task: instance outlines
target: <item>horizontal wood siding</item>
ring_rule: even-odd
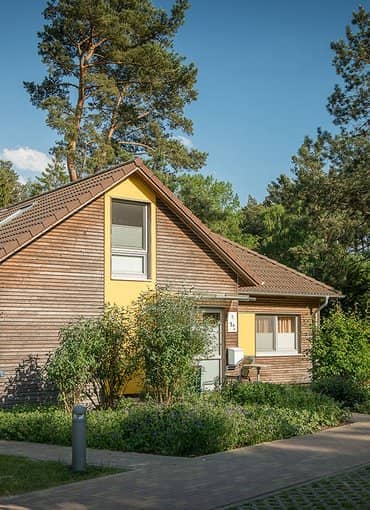
[[[193,288],[196,292],[236,294],[237,290],[237,279],[235,273],[187,226],[162,202],[158,199],[157,206],[157,284],[168,286],[174,289]]]
[[[9,381],[16,374],[24,380],[11,390],[17,398],[37,398],[41,389],[37,372],[44,362],[48,353],[58,345],[58,332],[61,326],[81,316],[88,317],[96,316],[102,311],[104,300],[104,215],[103,198],[99,198],[0,265],[0,370],[5,371],[5,377],[0,378],[0,392],[5,403],[12,403],[13,396],[3,397],[9,391]]]
[[[256,302],[252,302],[239,304],[239,311],[246,311],[254,313],[262,313],[274,315],[281,314],[291,314],[299,316],[299,354],[291,356],[260,356],[256,355],[256,362],[267,366],[261,369],[260,379],[261,381],[277,383],[305,383],[310,381],[310,369],[311,365],[306,353],[311,346],[312,334],[312,315],[319,305],[318,299],[304,298],[268,297],[256,297]],[[255,369],[251,369],[251,379],[255,381]]]

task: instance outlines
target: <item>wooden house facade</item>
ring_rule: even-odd
[[[215,234],[202,224],[139,159],[70,184],[0,211],[0,397],[5,405],[24,400],[41,399],[45,391],[39,373],[47,356],[58,346],[58,332],[62,326],[81,317],[96,317],[102,312],[105,302],[128,305],[145,289],[163,286],[176,290],[191,288],[198,295],[204,314],[211,314],[216,321],[214,353],[201,361],[203,389],[210,389],[227,376],[236,376],[238,372],[231,361],[242,353],[260,366],[261,381],[299,383],[309,381],[309,361],[306,353],[310,347],[313,318],[317,317],[320,307],[328,298],[340,296],[334,289]],[[131,393],[137,392],[137,385],[132,384]],[[250,370],[251,379],[255,378],[255,370]]]

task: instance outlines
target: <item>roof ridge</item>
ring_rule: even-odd
[[[9,205],[5,207],[0,208],[0,213],[19,206],[30,201],[34,201],[44,196],[61,190],[78,183],[88,180],[98,175],[114,170],[132,163],[135,163],[142,160],[135,158],[126,161],[110,167],[105,168],[96,172],[92,174],[67,183],[59,187],[49,190],[43,192],[37,195],[31,196],[18,202]]]
[[[174,206],[179,208],[185,217],[187,217],[193,225],[209,238],[209,240],[217,246],[232,262],[234,264],[241,270],[242,277],[257,285],[260,284],[259,278],[250,269],[246,270],[235,258],[233,253],[230,254],[224,247],[220,246],[215,236],[216,234],[193,213],[181,200],[178,196],[155,175],[153,171],[149,169],[141,159],[137,157],[135,163],[145,176],[150,179],[153,185],[159,187],[161,191]],[[239,273],[237,269],[235,273]]]
[[[223,241],[235,246],[256,256],[264,260],[268,260],[271,263],[278,266],[296,274],[301,277],[305,278],[305,279],[320,285],[329,289],[336,292],[338,291],[333,287],[303,273],[282,263],[277,261],[262,254],[256,251],[241,245],[219,234],[217,234]]]

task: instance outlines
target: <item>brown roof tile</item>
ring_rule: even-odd
[[[21,210],[20,214],[7,223],[0,225],[0,262],[31,242],[100,196],[137,170],[143,178],[174,211],[223,259],[234,269],[244,283],[240,290],[250,294],[268,294],[285,295],[336,296],[340,294],[330,287],[244,247],[230,241],[214,233],[209,229],[145,166],[139,159],[104,171],[25,201],[19,204],[0,210],[0,222],[15,212]]]
[[[234,251],[235,255],[239,259],[241,264],[247,265],[259,279],[261,283],[256,286],[247,286],[241,287],[240,291],[252,295],[279,295],[316,296],[320,297],[324,296],[341,297],[340,293],[332,287],[316,280],[308,276],[256,252],[231,241],[219,235],[215,234],[221,244],[227,245]]]
[[[135,161],[119,166],[69,184],[65,186],[29,199],[21,203],[0,210],[0,222],[10,216],[17,211],[22,211],[19,215],[7,223],[0,225],[0,248],[2,252],[0,262],[10,256],[21,248],[53,227],[101,195],[111,187],[119,180],[136,170]],[[82,195],[85,199],[80,202]],[[109,171],[109,177],[105,173]]]

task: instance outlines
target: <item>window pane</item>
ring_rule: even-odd
[[[295,351],[296,349],[296,337],[295,333],[278,333],[277,336],[277,350],[282,351]]]
[[[116,225],[112,224],[112,246],[115,248],[123,248],[144,249],[143,234],[143,229],[140,227],[136,227],[120,225]]]
[[[210,340],[209,351],[207,354],[209,358],[219,357],[221,353],[221,317],[219,312],[203,312],[203,317],[207,319],[210,323]]]
[[[123,248],[146,249],[145,242],[145,210],[146,206],[141,204],[112,201],[112,246],[116,248]]]
[[[112,275],[129,274],[133,274],[139,275],[144,274],[145,269],[144,266],[144,256],[120,256],[112,255]]]
[[[273,317],[269,317],[257,316],[256,319],[256,332],[259,333],[273,333],[274,329],[274,319]]]
[[[277,350],[282,351],[294,351],[297,349],[296,340],[296,317],[278,317],[278,323],[277,346]]]
[[[259,351],[273,351],[274,349],[273,333],[256,333],[256,350]]]
[[[295,333],[295,326],[296,320],[295,322],[295,317],[278,317],[278,333]]]
[[[198,363],[201,367],[201,384],[202,390],[214,390],[216,385],[220,383],[220,360],[202,360]]]
[[[265,352],[269,352],[274,350],[274,317],[258,316],[256,318],[256,351]]]

